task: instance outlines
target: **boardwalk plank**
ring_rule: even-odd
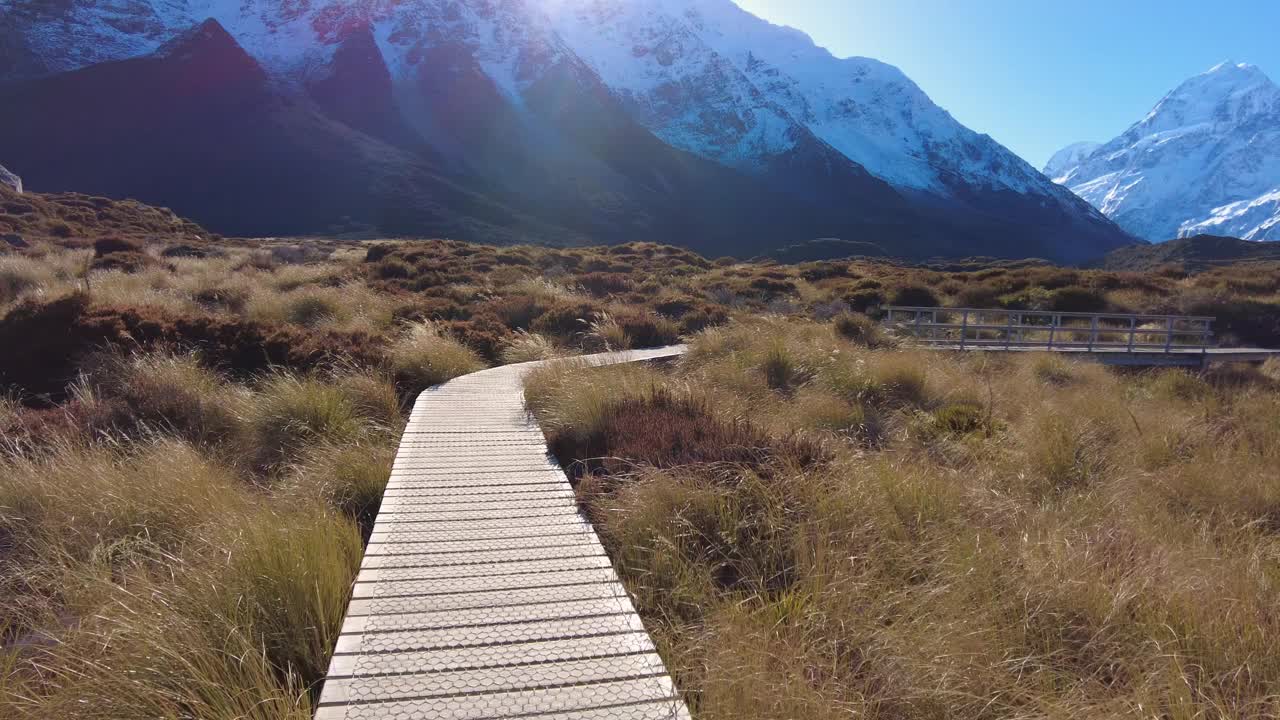
[[[316,719],[433,718],[441,720],[485,720],[520,717],[529,720],[651,720],[689,717],[590,524],[579,514],[572,488],[545,446],[541,431],[523,408],[522,377],[535,363],[484,370],[423,392],[411,413],[361,568],[322,694]],[[591,356],[581,359],[584,366],[674,356],[682,347]]]

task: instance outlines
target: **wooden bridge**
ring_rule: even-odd
[[[316,720],[395,718],[482,720],[519,717],[525,720],[687,720],[688,714],[592,527],[578,513],[570,484],[546,448],[542,433],[523,407],[523,375],[540,362],[487,369],[431,388],[419,396],[404,434],[321,696]],[[685,350],[680,346],[582,357],[585,363],[600,365],[677,356]]]
[[[1117,365],[1178,366],[1201,367],[1210,362],[1260,362],[1280,355],[1280,351],[1256,348],[1220,348],[1213,345],[1212,317],[1147,314],[1090,313],[996,309],[885,306],[884,325],[899,336],[910,338],[918,344],[938,349],[1004,351],[1043,351],[1084,354],[1102,363]]]

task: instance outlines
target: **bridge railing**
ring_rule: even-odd
[[[962,349],[978,347],[1030,349],[1141,352],[1207,352],[1213,340],[1212,325],[1214,317],[1146,314],[1092,313],[1000,309],[884,306],[884,322],[887,327],[922,344],[952,346]]]

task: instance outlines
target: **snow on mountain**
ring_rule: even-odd
[[[1053,195],[1055,191],[1039,174],[997,143],[960,125],[895,67],[866,58],[837,59],[802,32],[768,23],[726,0],[419,0],[316,0],[309,2],[267,0],[0,0],[0,9],[28,18],[28,41],[52,71],[150,53],[173,34],[206,18],[215,18],[254,57],[276,75],[303,77],[323,70],[336,45],[353,25],[372,24],[393,76],[403,76],[428,44],[463,43],[479,51],[484,69],[507,94],[516,98],[529,65],[566,51],[581,57],[625,100],[642,124],[671,144],[732,166],[752,166],[814,137],[893,185],[948,196],[959,186]],[[542,57],[528,57],[529,47],[537,48]]]
[[[562,36],[614,89],[627,97],[653,132],[681,147],[732,162],[790,148],[799,134],[808,131],[878,177],[904,188],[950,196],[957,185],[1054,195],[1051,184],[1008,150],[958,123],[897,68],[868,58],[837,58],[796,29],[776,26],[741,9],[730,0],[548,0],[549,11]]]
[[[1130,232],[1154,242],[1209,232],[1259,240],[1280,238],[1280,89],[1256,66],[1228,61],[1185,81],[1161,100],[1142,120],[1077,162],[1058,169],[1053,176]]]
[[[1042,170],[1042,174],[1052,179],[1056,182],[1060,182],[1066,171],[1079,165],[1103,144],[1090,141],[1083,141],[1068,145],[1055,153],[1049,160]]]
[[[1280,186],[1251,200],[1244,200],[1213,208],[1206,219],[1184,222],[1179,229],[1178,237],[1188,237],[1200,234],[1210,234],[1237,237],[1247,240],[1280,240]]]
[[[442,158],[481,175],[492,175],[541,204],[577,178],[605,178],[593,193],[602,198],[626,193],[610,179],[628,165],[621,156],[605,161],[568,130],[566,110],[600,117],[606,126],[633,123],[669,146],[743,173],[772,188],[865,222],[880,208],[879,222],[920,228],[940,252],[969,253],[977,243],[998,254],[1030,253],[1082,258],[1130,240],[1102,215],[993,140],[961,125],[896,68],[869,58],[837,58],[799,31],[770,24],[726,0],[0,0],[0,81],[30,78],[153,53],[172,37],[208,19],[216,20],[281,88],[301,90],[345,123],[397,144],[414,134]],[[376,84],[362,94],[350,88],[351,78],[366,78]],[[376,111],[360,112],[366,96],[382,103]],[[598,99],[609,107],[602,115],[593,110]],[[660,188],[660,173],[646,182]],[[537,162],[519,160],[533,151]]]

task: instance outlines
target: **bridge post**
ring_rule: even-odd
[[[1060,322],[1060,315],[1055,314],[1051,316],[1050,333],[1047,347],[1051,350],[1054,346],[1055,334]]]
[[[1005,347],[1006,351],[1010,350],[1013,330],[1013,312],[1007,312],[1006,317],[1006,345]]]
[[[1168,317],[1166,320],[1166,333],[1165,354],[1170,353],[1172,345],[1174,329],[1174,321],[1173,317]]]
[[[1097,316],[1091,317],[1089,342],[1088,345],[1088,350],[1092,352],[1097,339],[1098,331],[1098,320]]]
[[[969,310],[965,309],[962,314],[961,336],[960,341],[960,349],[964,350],[966,346],[967,331]]]
[[[1136,328],[1136,316],[1130,316],[1129,321],[1130,321],[1128,347],[1128,352],[1132,353],[1134,349]]]

